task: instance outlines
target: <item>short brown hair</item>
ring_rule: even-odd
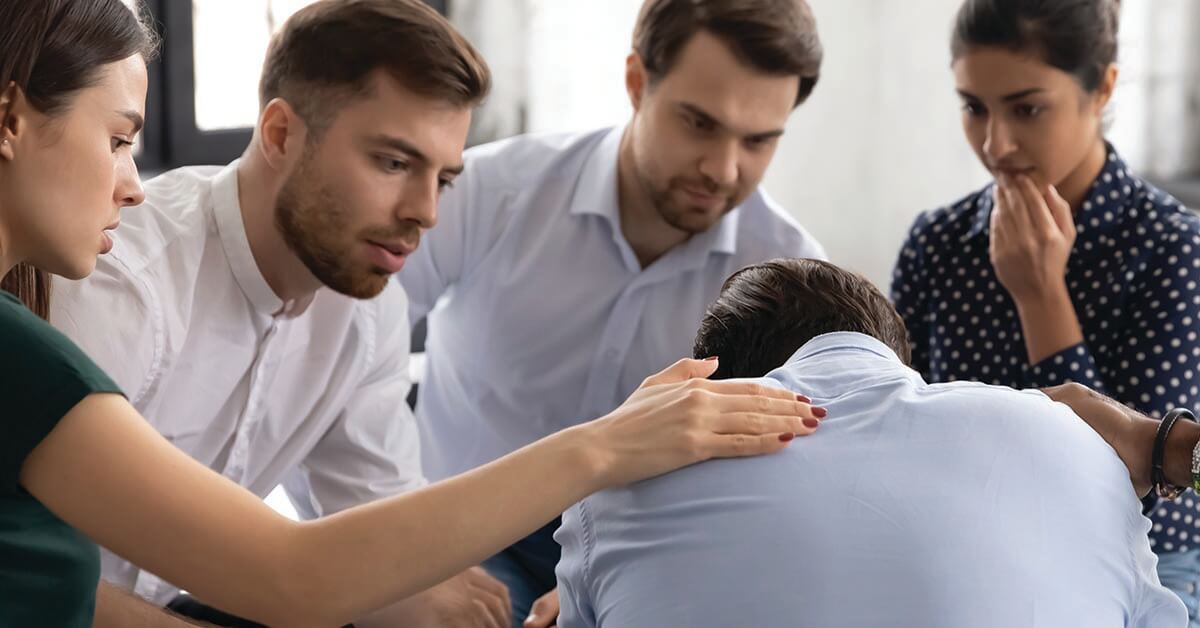
[[[719,38],[746,64],[765,73],[776,75],[799,76],[800,84],[794,105],[798,106],[808,98],[817,82],[823,54],[814,16],[805,0],[646,0],[641,9],[633,37],[633,49],[640,56],[652,83],[669,73],[682,49],[695,34],[705,31]]]
[[[321,0],[296,12],[273,39],[267,53],[260,85],[260,105],[278,97],[285,98],[318,135],[346,99],[366,94],[370,73],[382,68],[403,85],[419,94],[465,108],[480,104],[490,90],[490,71],[480,53],[439,13],[421,0]]]
[[[693,354],[699,358],[719,357],[719,367],[713,378],[760,377],[781,366],[803,345],[818,335],[836,332],[856,332],[872,336],[890,347],[905,364],[910,363],[911,353],[907,332],[901,317],[883,294],[865,278],[824,261],[781,258],[745,268],[733,275],[726,281],[718,298],[708,309],[698,331]]]

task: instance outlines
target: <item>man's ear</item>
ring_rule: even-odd
[[[298,159],[306,143],[308,129],[303,119],[287,101],[281,98],[276,98],[267,103],[260,114],[256,131],[259,137],[259,147],[267,163],[274,169],[280,171],[286,170],[289,163]]]
[[[625,83],[632,107],[635,112],[640,110],[643,99],[648,82],[647,72],[644,64],[638,52],[631,52],[628,56],[626,62]]]

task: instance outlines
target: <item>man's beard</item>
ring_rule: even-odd
[[[724,190],[710,182],[695,184],[687,182],[680,178],[673,178],[663,187],[656,186],[648,173],[638,172],[638,177],[653,206],[663,221],[675,229],[693,235],[707,231],[740,202],[732,198],[731,190]],[[701,188],[710,193],[717,194],[726,200],[725,206],[714,216],[707,211],[699,212],[693,207],[683,206],[672,198],[673,192],[689,185],[695,188]]]
[[[319,174],[306,158],[288,178],[280,192],[275,211],[275,222],[287,246],[322,284],[341,294],[360,299],[376,297],[386,286],[391,274],[365,264],[359,265],[354,258],[354,244],[364,239],[350,235],[348,211],[339,204],[334,193],[322,182]],[[375,239],[384,241],[395,240],[394,229]]]

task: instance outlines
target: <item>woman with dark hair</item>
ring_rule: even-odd
[[[49,273],[71,278],[85,277],[113,243],[105,232],[116,227],[119,208],[141,203],[142,193],[130,147],[142,123],[151,37],[121,0],[6,0],[0,6],[0,313],[0,504],[0,626],[91,626],[97,584],[99,543],[226,610],[273,625],[337,625],[428,587],[502,549],[595,490],[642,479],[711,457],[756,455],[778,450],[816,424],[809,407],[789,393],[749,385],[702,380],[716,368],[715,362],[684,361],[647,381],[625,404],[606,417],[556,434],[486,466],[432,487],[302,524],[278,516],[254,496],[177,451],[141,418],[104,373],[46,321]]]
[[[1070,381],[1081,383],[1155,417],[1177,407],[1194,407],[1199,396],[1200,346],[1196,341],[1200,315],[1200,219],[1168,195],[1134,175],[1104,136],[1104,112],[1116,86],[1119,3],[1115,0],[966,0],[959,11],[952,39],[952,63],[967,139],[995,182],[947,207],[922,214],[916,221],[896,265],[892,296],[911,333],[914,366],[931,382],[972,380],[1023,388],[1046,387]],[[1185,502],[1155,505],[1151,541],[1159,556],[1162,581],[1183,596],[1194,614],[1200,571],[1200,515],[1190,494]]]

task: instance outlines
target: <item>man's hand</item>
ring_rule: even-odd
[[[524,621],[523,628],[555,628],[560,609],[557,588],[544,595],[534,602],[529,615]]]
[[[439,628],[510,628],[512,621],[511,604],[506,586],[479,567],[473,567],[430,591],[429,605],[433,618],[431,626]]]
[[[480,567],[473,567],[428,590],[383,610],[356,624],[365,628],[398,628],[412,626],[424,628],[512,628],[512,610],[507,588]]]
[[[1135,411],[1082,385],[1073,383],[1042,390],[1052,399],[1065,404],[1105,439],[1118,454],[1129,470],[1131,480],[1138,496],[1145,496],[1152,487],[1151,476],[1151,462],[1153,443],[1159,422]],[[1179,430],[1178,425],[1172,434]]]

